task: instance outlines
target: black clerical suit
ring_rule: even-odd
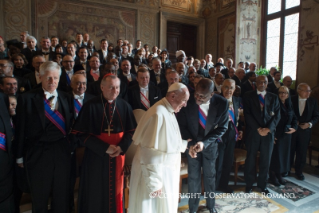
[[[247,151],[247,155],[245,163],[245,169],[244,173],[245,175],[246,189],[251,189],[255,179],[255,168],[257,152],[260,151],[259,164],[259,174],[257,184],[257,186],[263,190],[266,189],[267,179],[271,156],[273,148],[275,131],[280,119],[280,106],[278,97],[274,94],[267,92],[264,98],[265,103],[262,111],[260,102],[259,97],[257,91],[252,91],[246,92],[243,99],[244,105],[244,114],[246,125],[246,135],[245,140]],[[258,128],[269,128],[270,132],[265,136],[261,136],[258,132]]]
[[[227,189],[230,176],[231,169],[233,164],[234,151],[236,143],[237,135],[238,131],[241,131],[241,125],[239,121],[238,123],[238,110],[240,106],[240,101],[242,100],[238,97],[233,96],[232,99],[232,104],[234,115],[234,122],[230,119],[229,118],[228,124],[228,128],[224,135],[222,136],[221,141],[223,142],[218,143],[218,157],[216,161],[216,188],[225,189]],[[235,126],[236,124],[236,128],[235,130]],[[230,103],[229,106],[230,108]]]
[[[146,111],[148,109],[141,101],[140,85],[135,85],[131,87],[130,87],[128,91],[128,100],[133,110],[136,109],[142,109]],[[150,107],[154,105],[157,101],[161,100],[162,96],[161,97],[161,92],[159,88],[151,84],[149,84],[148,87],[148,97],[146,97],[149,101]]]
[[[188,150],[187,148],[188,170],[188,193],[196,193],[200,194],[201,190],[201,168],[203,171],[205,192],[210,193],[215,192],[215,177],[216,173],[215,168],[216,161],[218,154],[218,144],[217,139],[221,137],[227,130],[229,117],[228,116],[228,103],[226,99],[219,95],[214,94],[210,100],[210,102],[205,130],[201,125],[199,121],[199,105],[197,105],[194,97],[190,97],[186,107],[181,109],[180,113],[177,114],[177,118],[181,133],[183,139],[193,139],[188,143],[188,147],[193,146],[201,140],[204,144],[204,148],[202,152],[197,153],[197,158],[193,158],[188,154]],[[197,195],[196,198],[189,198],[189,206],[190,212],[196,212],[199,204],[200,199]],[[207,193],[206,205],[210,210],[214,209],[215,203],[215,199]]]
[[[10,117],[8,111],[8,98],[4,93],[0,93],[0,133],[1,133],[0,137],[1,142],[0,151],[0,206],[0,213],[14,213],[14,208],[13,185],[13,170],[14,160],[12,150],[12,140],[13,134],[11,128],[10,121]]]
[[[68,134],[71,128],[73,116],[72,99],[69,95],[61,91],[57,91],[57,110],[54,111],[54,115],[59,113],[59,118],[63,117],[65,128],[63,128],[63,125],[59,127],[53,123],[57,120],[47,115],[47,112],[52,113],[52,110],[46,111],[45,106],[46,97],[42,88],[39,88],[19,96],[17,108],[17,117],[18,121],[16,131],[16,138],[18,146],[16,159],[24,158],[23,162],[26,170],[32,197],[32,212],[47,212],[49,198],[52,194],[51,211],[59,213],[68,211],[70,164],[70,158],[72,143],[68,139]]]
[[[299,126],[297,130],[292,136],[292,140],[290,158],[290,164],[291,168],[295,163],[295,173],[300,176],[304,167],[306,163],[307,153],[308,146],[311,138],[311,128],[303,129],[302,130]],[[318,101],[314,98],[310,96],[306,101],[305,107],[302,115],[300,115],[299,108],[299,96],[298,95],[291,97],[291,99],[295,114],[297,117],[299,124],[306,123],[312,123],[312,127],[318,122],[319,118]],[[296,154],[296,159],[295,157]]]

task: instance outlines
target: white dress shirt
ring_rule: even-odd
[[[71,80],[74,73],[73,70],[67,71],[69,70],[65,70],[70,79]]]
[[[202,110],[206,117],[207,117],[210,104],[210,100],[206,101],[208,102],[202,104],[199,106],[201,110]]]
[[[258,96],[260,93],[265,99],[266,91],[265,89],[263,92],[261,92],[257,90],[257,92]],[[260,103],[261,109],[263,112],[263,107]]]
[[[108,51],[102,50],[104,60],[105,59],[106,59]],[[102,63],[102,62],[101,61],[101,63]]]
[[[131,82],[132,81],[132,77],[130,73],[126,74],[123,72],[123,75]]]
[[[40,76],[39,72],[35,71],[35,76],[37,84],[40,84],[41,82],[40,77],[38,76]]]
[[[299,95],[298,99],[299,105],[299,111],[301,117],[304,111],[307,99],[302,99]]]
[[[77,95],[73,93],[74,99],[78,100],[81,105],[83,106],[83,102],[85,95],[85,93],[81,94],[82,95]]]
[[[219,85],[215,84],[216,88],[219,93],[221,93],[221,89],[222,85]]]
[[[144,88],[140,86],[139,85],[140,89],[140,91],[148,100],[149,98],[149,90],[148,86],[144,87]]]

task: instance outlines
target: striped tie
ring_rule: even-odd
[[[205,114],[199,106],[199,122],[203,129],[205,129],[206,125],[206,118],[207,118]]]
[[[259,94],[258,96],[261,108],[262,112],[264,107],[265,103],[265,100],[263,96],[261,95],[263,94]]]

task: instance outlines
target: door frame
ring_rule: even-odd
[[[192,25],[197,26],[197,43],[196,54],[198,59],[201,59],[205,57],[205,19],[192,17],[182,16],[183,15],[170,14],[166,12],[160,12],[160,35],[159,44],[160,48],[163,49],[167,47],[167,21],[176,22],[188,25]]]

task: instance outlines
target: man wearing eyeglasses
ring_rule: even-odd
[[[318,102],[314,97],[310,97],[311,91],[310,86],[305,83],[300,83],[297,88],[298,95],[294,96],[291,98],[294,110],[297,117],[299,126],[296,132],[292,135],[292,140],[290,160],[290,166],[292,167],[295,162],[295,172],[296,178],[300,180],[304,180],[305,178],[302,171],[306,163],[307,151],[308,147],[311,137],[311,128],[318,122],[319,118]]]
[[[60,80],[59,84],[58,89],[64,91],[64,92],[68,92],[72,90],[71,87],[71,80],[74,73],[74,70],[73,70],[75,62],[74,61],[73,57],[71,55],[67,55],[63,57],[62,64],[63,68],[62,69],[62,73],[60,77]]]

